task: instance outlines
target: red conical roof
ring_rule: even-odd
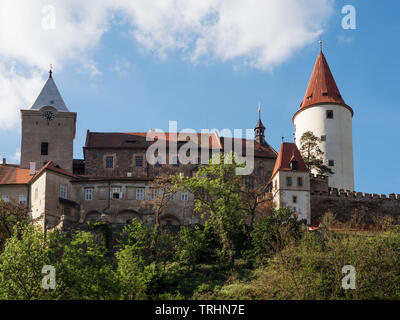
[[[316,104],[323,103],[336,103],[346,105],[342,97],[331,72],[328,64],[324,55],[321,51],[317,58],[314,68],[304,99],[301,104],[300,109]]]

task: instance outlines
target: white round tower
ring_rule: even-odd
[[[321,51],[316,61],[306,94],[298,110],[293,117],[293,121],[295,128],[295,132],[296,144],[300,150],[300,139],[305,131],[312,131],[314,135],[321,139],[320,148],[324,153],[323,157],[324,163],[331,168],[334,173],[329,176],[329,186],[335,188],[354,191],[353,143],[352,142],[352,122],[353,112],[352,108],[345,103],[336,84],[324,55]]]

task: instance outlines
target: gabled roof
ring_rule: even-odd
[[[167,148],[170,142],[178,143],[181,142],[185,144],[186,140],[182,141],[178,140],[180,134],[174,133],[161,133],[165,136],[160,136],[160,132],[154,132],[148,133],[156,139],[155,141],[146,141],[147,132],[121,133],[108,133],[90,132],[88,129],[86,140],[85,148],[112,149],[145,149],[158,140],[165,139]],[[197,136],[199,147],[202,147],[202,138],[208,139],[209,149],[221,149],[222,147],[219,137],[216,133],[184,133],[184,135],[193,136]]]
[[[59,91],[55,83],[51,74],[48,79],[36,100],[31,108],[33,110],[38,110],[45,106],[49,106],[53,107],[59,111],[64,112],[69,112],[68,108],[67,108]]]
[[[0,185],[15,185],[28,184],[30,180],[34,177],[30,175],[30,170],[28,169],[21,169],[19,165],[7,164],[0,164]]]
[[[300,109],[316,104],[323,103],[335,103],[339,104],[346,105],[343,99],[337,86],[328,64],[324,55],[321,51],[317,58],[305,96],[301,104]]]
[[[310,172],[303,159],[295,143],[287,143],[283,142],[281,146],[270,181],[272,180],[278,171],[293,171],[290,167],[290,161],[297,161],[297,170],[294,172]]]
[[[66,170],[61,168],[61,167],[54,163],[55,162],[50,161],[45,165],[32,177],[32,181],[41,175],[44,171],[48,170],[54,172],[73,178],[78,178],[77,176]]]

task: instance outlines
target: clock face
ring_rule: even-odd
[[[43,119],[48,120],[46,121],[50,121],[54,119],[55,117],[54,113],[53,113],[50,111],[45,111],[42,115]]]

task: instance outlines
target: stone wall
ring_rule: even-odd
[[[329,192],[311,192],[311,215],[312,225],[318,225],[321,221],[325,213],[330,212],[334,213],[338,221],[345,222],[350,220],[354,214],[360,215],[363,223],[369,224],[374,223],[374,217],[392,216],[396,221],[400,223],[400,194],[394,194],[387,195],[381,194],[375,194],[332,190]]]

